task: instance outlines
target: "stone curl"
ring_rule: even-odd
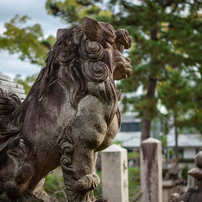
[[[91,41],[85,37],[85,34],[81,42],[81,45],[80,54],[83,59],[91,61],[97,61],[102,60],[102,59],[104,55],[104,49],[101,44],[95,41]]]
[[[86,61],[83,62],[83,66],[82,70],[84,75],[87,79],[88,81],[99,82],[104,82],[109,76],[109,69],[107,65],[103,62],[102,61],[92,62],[86,60]]]

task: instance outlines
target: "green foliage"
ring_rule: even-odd
[[[162,146],[165,147],[167,146],[167,137],[164,133],[163,135],[159,136],[159,140],[162,142]]]
[[[77,0],[70,0],[72,1],[66,0],[62,1],[58,0],[47,0],[46,3],[46,8],[48,12],[48,14],[56,16],[58,16],[64,21],[73,25],[81,23],[83,18],[87,15],[92,17],[98,20],[107,21],[111,18],[112,14],[110,10],[102,10],[101,5],[96,2],[100,2],[99,1],[93,0],[83,0],[85,1]]]
[[[185,166],[182,171],[181,174],[182,179],[186,179],[187,180],[188,173],[187,175],[188,171],[188,165],[185,165]]]
[[[131,167],[133,168],[128,168],[128,172],[129,186],[129,197],[130,201],[134,201],[138,196],[140,191],[140,168],[136,167]]]
[[[46,178],[44,189],[49,195],[54,195],[58,200],[60,202],[66,201],[66,197],[64,195],[65,189],[63,177],[62,177],[60,168],[57,168],[57,169],[51,172]],[[135,200],[138,196],[140,191],[140,169],[136,167],[132,167],[134,168],[128,168],[129,189],[129,195],[130,201],[131,201]],[[100,185],[94,190],[94,194],[96,198],[102,198],[102,184],[101,171],[98,171],[97,174],[100,177],[101,181]]]
[[[122,145],[123,142],[119,140],[114,140],[112,144],[121,145]]]
[[[169,153],[169,157],[172,158],[173,157],[175,153],[173,149],[169,149],[168,151]]]
[[[50,173],[46,178],[45,185],[44,184],[44,189],[48,194],[53,195],[57,198],[59,202],[66,201],[66,193],[65,189],[64,182],[62,175],[61,175],[57,172],[59,171],[57,168],[57,171],[55,170]]]
[[[96,188],[94,191],[94,194],[95,198],[102,198],[102,175],[101,171],[97,171],[96,174],[100,177],[101,181],[101,182]]]
[[[50,35],[47,39],[43,39],[43,35],[41,27],[38,23],[32,26],[25,26],[27,22],[30,18],[28,16],[24,16],[20,17],[19,15],[16,15],[10,22],[5,24],[6,31],[4,32],[2,36],[0,36],[0,49],[4,50],[8,50],[10,54],[18,53],[21,60],[25,60],[28,59],[32,64],[36,64],[42,66],[46,65],[45,64],[45,60],[47,53],[47,51],[51,48],[55,41]]]
[[[175,117],[174,121],[175,121],[174,125],[177,127],[182,127],[187,124],[187,120],[189,119],[188,112],[195,107],[195,103],[193,101],[194,94],[193,93],[193,86],[191,86],[190,82],[187,78],[182,76],[182,72],[181,71],[176,69],[177,70],[173,70],[172,77],[171,75],[170,79],[164,82],[158,84],[157,88],[159,97],[160,98],[162,103],[167,109],[170,116],[174,116]]]
[[[140,156],[141,155],[137,152],[128,152],[128,159],[133,158],[139,158]]]

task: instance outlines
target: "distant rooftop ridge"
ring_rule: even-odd
[[[12,92],[17,94],[21,99],[22,100],[24,100],[26,98],[25,91],[23,88],[23,85],[15,83],[11,77],[2,73],[1,71],[0,73],[0,88],[1,88],[6,91],[8,92]]]
[[[0,73],[0,80],[8,81],[13,82],[13,80],[10,76],[6,75],[1,72]]]

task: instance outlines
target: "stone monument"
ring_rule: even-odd
[[[129,202],[128,183],[128,171],[127,150],[117,145],[114,144],[109,147],[101,152],[102,168],[102,196],[112,202],[112,201],[119,202]]]
[[[141,171],[141,188],[142,196],[141,201],[144,202],[162,202],[162,146],[161,141],[158,140],[154,138],[151,137],[147,139],[143,141],[142,141],[140,149],[140,161],[141,167],[140,165]]]
[[[75,26],[69,29],[62,29],[58,30],[56,43],[49,52],[46,61],[46,65],[41,71],[30,91],[26,99],[21,103],[19,98],[14,94],[0,89],[0,201],[11,202],[20,202],[43,201],[35,196],[33,192],[39,181],[47,175],[52,170],[61,165],[67,194],[68,202],[92,202],[96,200],[92,192],[100,182],[99,177],[94,173],[95,161],[97,152],[106,148],[111,144],[118,131],[121,121],[121,116],[118,107],[118,102],[121,98],[121,92],[115,86],[115,80],[125,79],[131,75],[132,71],[130,60],[122,55],[123,50],[130,48],[132,40],[127,31],[123,29],[115,30],[110,24],[85,17],[81,25]],[[96,201],[105,201],[100,199]]]

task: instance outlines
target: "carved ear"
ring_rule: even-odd
[[[67,29],[58,29],[57,32],[57,38],[56,36],[57,40],[64,34]]]
[[[96,41],[99,35],[99,33],[102,29],[99,23],[95,20],[86,16],[87,17],[84,17],[82,24],[82,28],[85,35],[92,41]]]
[[[86,16],[87,17],[84,17],[82,24],[82,28],[84,33],[87,37],[88,38],[92,41],[96,41],[100,43],[103,47],[106,47],[107,43],[107,42],[112,43],[116,37],[115,32],[113,27],[107,23],[103,22],[99,22],[93,19]]]

